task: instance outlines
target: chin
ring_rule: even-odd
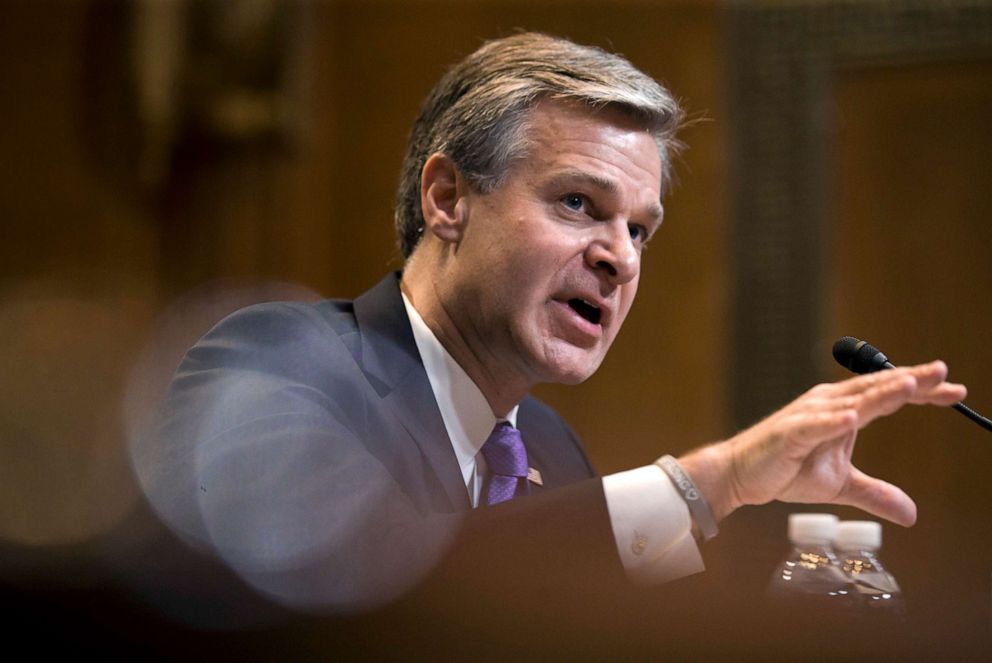
[[[593,375],[599,367],[602,361],[602,357],[594,358],[588,356],[587,351],[582,351],[575,348],[570,348],[571,352],[561,353],[556,353],[557,356],[549,357],[550,361],[546,365],[544,382],[567,385],[576,385],[582,383]],[[582,356],[573,356],[578,353]]]

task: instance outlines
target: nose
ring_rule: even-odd
[[[593,269],[605,276],[611,285],[623,285],[636,277],[639,271],[640,251],[630,236],[630,232],[626,223],[615,222],[603,227],[604,233],[593,240],[587,248],[586,253],[586,261]]]

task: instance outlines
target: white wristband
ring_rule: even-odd
[[[717,535],[718,529],[713,513],[702,495],[674,457],[667,455],[657,460],[656,464],[663,470],[673,483],[688,507],[691,516],[697,525],[704,541],[711,539]]]

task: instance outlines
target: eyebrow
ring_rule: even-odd
[[[548,183],[553,189],[573,184],[585,184],[610,194],[616,195],[619,189],[618,185],[614,180],[594,174],[579,170],[567,170],[557,174]],[[663,208],[659,201],[645,211],[655,219],[659,220],[663,218]]]

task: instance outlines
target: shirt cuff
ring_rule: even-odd
[[[613,532],[619,555],[628,577],[640,584],[658,584],[703,571],[704,567],[698,547],[691,531],[692,522],[687,506],[663,471],[655,464],[603,477],[603,486]]]

